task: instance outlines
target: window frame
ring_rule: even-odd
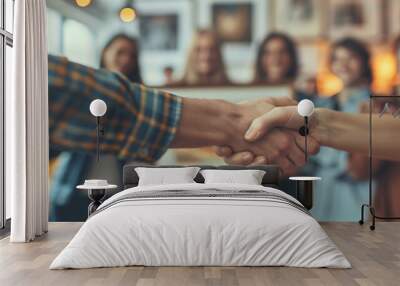
[[[5,125],[5,103],[6,83],[5,79],[6,69],[6,59],[8,55],[6,55],[6,46],[13,48],[13,34],[6,30],[6,17],[11,15],[6,15],[6,1],[11,1],[13,6],[14,6],[12,10],[14,14],[15,0],[0,0],[0,11],[1,15],[0,26],[0,73],[0,119],[1,117],[0,126],[0,237],[9,234],[10,226],[10,219],[6,219],[6,200],[5,177]]]

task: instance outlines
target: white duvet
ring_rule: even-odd
[[[315,219],[290,205],[260,199],[232,198],[169,198],[128,201],[112,204],[117,199],[132,192],[176,190],[194,190],[203,191],[210,189],[225,191],[240,190],[263,190],[287,197],[293,201],[297,201],[283,192],[276,189],[251,185],[211,184],[195,184],[189,184],[137,187],[125,190],[111,197],[100,206],[104,210],[89,218],[72,240],[51,264],[50,269],[108,267],[134,265],[157,266],[278,266],[351,268],[350,264],[342,253],[330,239]]]

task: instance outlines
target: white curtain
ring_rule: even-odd
[[[15,4],[14,41],[13,55],[14,59],[12,90],[11,96],[6,99],[6,162],[7,166],[6,181],[6,187],[11,189],[11,233],[10,242],[28,242],[48,231],[48,120],[47,43],[46,12],[46,5],[45,0],[16,0]]]

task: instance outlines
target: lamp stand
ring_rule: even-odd
[[[373,177],[372,170],[372,106],[372,100],[373,96],[370,97],[369,106],[369,203],[367,204],[362,204],[361,209],[361,217],[358,224],[363,225],[364,223],[364,210],[366,206],[369,210],[372,217],[372,223],[370,226],[370,230],[375,230],[375,221],[376,217],[375,213],[375,209],[372,203],[372,175]]]
[[[387,100],[400,99],[400,95],[381,96],[371,95],[369,105],[370,103],[369,110],[369,204],[362,204],[361,209],[361,218],[359,221],[360,225],[364,224],[364,210],[366,206],[369,210],[372,218],[372,223],[370,226],[370,230],[375,230],[375,219],[392,220],[399,220],[400,217],[387,217],[377,216],[375,212],[375,207],[373,206],[373,202],[372,198],[373,194],[373,158],[372,149],[373,151],[372,144],[373,140],[372,139],[373,134],[372,125],[372,120],[373,100],[375,99],[380,100],[385,99]]]
[[[104,135],[104,130],[101,126],[100,117],[97,116],[96,119],[97,124],[96,131],[96,154],[97,162],[99,161],[100,153],[100,136],[103,135]]]
[[[299,133],[300,135],[305,137],[305,161],[307,164],[308,160],[308,154],[307,137],[308,133],[309,135],[308,122],[308,117],[306,116],[304,117],[305,121],[305,125],[301,127],[300,126]]]
[[[99,160],[99,147],[100,141],[99,143],[100,131],[100,117],[96,117],[97,124],[96,129],[96,153],[97,163]]]
[[[370,230],[375,230],[375,221],[376,217],[375,213],[375,209],[372,203],[372,176],[373,178],[372,169],[372,97],[370,98],[369,115],[369,203],[367,204],[362,204],[361,209],[361,217],[358,224],[363,225],[364,223],[364,210],[366,206],[369,210],[372,217],[372,223],[370,226]]]
[[[307,143],[308,127],[308,118],[309,117],[305,116],[305,137],[304,135],[305,139],[305,163],[309,162],[308,161],[308,147]]]

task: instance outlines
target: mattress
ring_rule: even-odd
[[[230,184],[184,184],[134,187],[123,191],[106,200],[84,224],[75,236],[50,265],[50,269],[109,267],[140,265],[149,266],[277,266],[351,268],[350,264],[343,254],[330,239],[318,223],[297,200],[277,189],[262,186]]]

